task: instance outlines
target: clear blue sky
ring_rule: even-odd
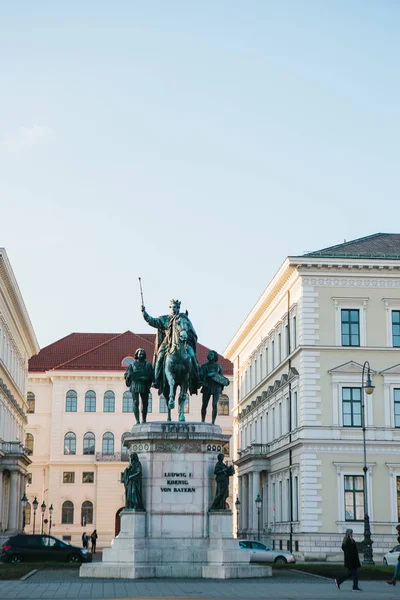
[[[146,307],[152,316],[167,313],[169,298],[178,297],[189,312],[202,343],[222,351],[285,257],[381,231],[399,233],[400,93],[400,3],[396,0],[274,1],[162,0],[130,1],[70,0],[66,2],[3,0],[0,6],[0,245],[6,248],[42,347],[73,331],[151,332],[141,317],[137,276],[143,277]]]

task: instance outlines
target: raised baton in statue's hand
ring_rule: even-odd
[[[141,299],[142,306],[144,309],[143,289],[142,291],[141,277],[138,277],[140,287]]]

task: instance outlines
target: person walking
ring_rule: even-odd
[[[400,552],[399,554],[396,566],[393,575],[392,580],[391,578],[388,582],[387,580],[387,584],[392,585],[396,585],[397,576],[399,572],[400,568]],[[400,544],[400,524],[396,526],[396,528],[398,535],[397,540]]]
[[[96,529],[92,532],[91,537],[91,552],[94,554],[96,551],[96,546],[98,535],[97,536],[97,531]]]
[[[351,577],[353,580],[353,590],[362,591],[358,586],[358,569],[361,565],[360,564],[356,542],[353,538],[353,529],[347,529],[344,538],[343,537],[342,549],[344,553],[344,566],[349,570],[345,576],[335,579],[335,583],[338,589],[343,582]]]
[[[85,531],[82,536],[82,544],[84,549],[87,549],[88,547],[88,536]]]

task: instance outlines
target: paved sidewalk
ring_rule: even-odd
[[[26,581],[1,581],[0,592],[0,600],[33,600],[47,598],[61,600],[80,598],[93,599],[160,599],[164,600],[171,599],[212,600],[221,598],[226,599],[257,600],[261,599],[282,600],[349,600],[359,596],[366,600],[386,600],[398,598],[400,590],[389,586],[384,582],[361,582],[363,592],[352,592],[351,583],[345,583],[339,591],[331,580],[294,572],[278,573],[271,578],[256,580],[207,580],[201,579],[107,580],[80,579],[74,575],[71,579],[56,578],[62,571],[38,573]]]

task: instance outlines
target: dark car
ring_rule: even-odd
[[[76,563],[92,561],[92,554],[83,548],[71,545],[57,538],[47,535],[29,535],[21,534],[9,538],[3,546],[0,561],[18,563],[20,562],[31,561],[39,562],[50,561]]]

